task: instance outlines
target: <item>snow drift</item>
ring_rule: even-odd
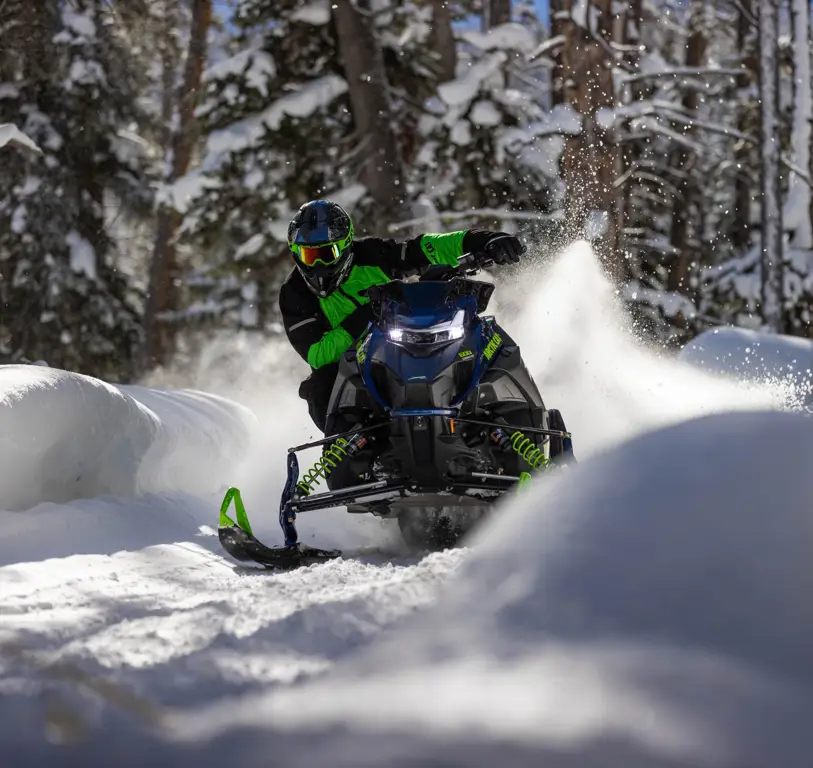
[[[116,387],[86,376],[38,366],[0,366],[0,509],[13,510],[25,509],[46,501],[62,502],[107,494],[130,496],[151,492],[181,491],[201,494],[215,491],[229,481],[229,472],[240,462],[248,449],[254,418],[248,410],[226,399],[194,391],[167,391],[137,387]]]
[[[813,386],[813,342],[807,339],[779,334],[771,334],[733,327],[722,327],[703,332],[685,346],[679,355],[682,361],[709,372],[746,380],[784,383],[796,390],[800,399],[809,400]]]
[[[218,728],[250,725],[307,731],[311,751],[316,733],[348,733],[344,743],[353,747],[340,756],[332,740],[331,764],[389,764],[394,745],[409,743],[410,764],[443,757],[443,765],[486,765],[497,747],[507,760],[516,751],[518,764],[557,766],[706,766],[777,765],[792,768],[808,766],[813,743],[809,726],[813,712],[813,619],[808,586],[813,578],[813,477],[805,463],[813,451],[813,422],[801,415],[758,412],[709,416],[636,438],[612,454],[604,454],[533,488],[508,507],[483,538],[450,590],[437,605],[330,677],[262,699],[254,698],[196,721],[187,736],[197,739]],[[480,748],[484,761],[472,761]]]

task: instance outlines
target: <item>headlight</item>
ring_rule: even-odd
[[[392,327],[387,329],[387,335],[390,340],[396,343],[423,345],[432,345],[445,343],[462,338],[465,334],[464,319],[465,315],[463,311],[459,311],[451,321],[426,328]]]

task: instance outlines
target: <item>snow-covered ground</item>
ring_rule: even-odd
[[[222,487],[240,484],[256,530],[273,541],[285,447],[313,433],[287,372],[299,365],[279,347],[244,362],[244,375],[195,383],[251,406],[260,426],[238,404],[201,393],[113,387],[42,368],[0,368],[1,492],[0,515],[0,744],[8,764],[113,765],[354,765],[704,766],[754,764],[796,767],[810,713],[807,655],[813,626],[800,587],[810,579],[806,519],[813,482],[802,464],[813,448],[813,423],[801,415],[758,413],[691,418],[724,411],[776,410],[787,400],[785,389],[717,379],[639,345],[624,326],[612,292],[587,244],[576,244],[552,264],[508,279],[495,310],[521,347],[550,407],[562,408],[583,464],[511,502],[470,547],[411,560],[375,552],[286,574],[258,574],[224,558],[213,531]],[[300,518],[302,537],[330,547],[391,546],[392,527],[375,520],[330,511]]]
[[[796,390],[800,403],[810,403],[813,399],[813,341],[798,337],[764,333],[736,327],[721,327],[703,332],[685,346],[679,355],[681,360],[708,372],[743,380],[781,383]]]
[[[256,420],[250,410],[224,398],[191,390],[169,392],[141,387],[116,387],[92,378],[40,366],[0,365],[0,508],[8,510],[25,509],[43,501],[67,501],[107,494],[127,496],[166,491],[213,492],[222,487],[225,478],[247,456]]]

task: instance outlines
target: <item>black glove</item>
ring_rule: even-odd
[[[522,242],[515,236],[502,233],[495,233],[487,242],[484,249],[489,258],[496,264],[502,265],[520,262],[520,255],[526,252],[526,248]]]
[[[341,326],[352,336],[354,340],[358,339],[365,331],[369,322],[373,321],[373,315],[370,303],[368,303],[358,307],[346,318],[342,321]]]

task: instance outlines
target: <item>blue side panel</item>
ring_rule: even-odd
[[[466,391],[451,404],[453,406],[458,406],[468,398],[477,386],[486,369],[483,352],[484,346],[484,342],[483,323],[478,317],[477,324],[475,359],[475,367],[470,384]]]
[[[374,383],[371,373],[371,367],[372,359],[377,351],[380,344],[386,344],[386,340],[382,331],[377,327],[372,329],[371,337],[368,343],[367,352],[361,373],[363,382],[377,404],[385,410],[389,410],[390,405],[384,402]]]

